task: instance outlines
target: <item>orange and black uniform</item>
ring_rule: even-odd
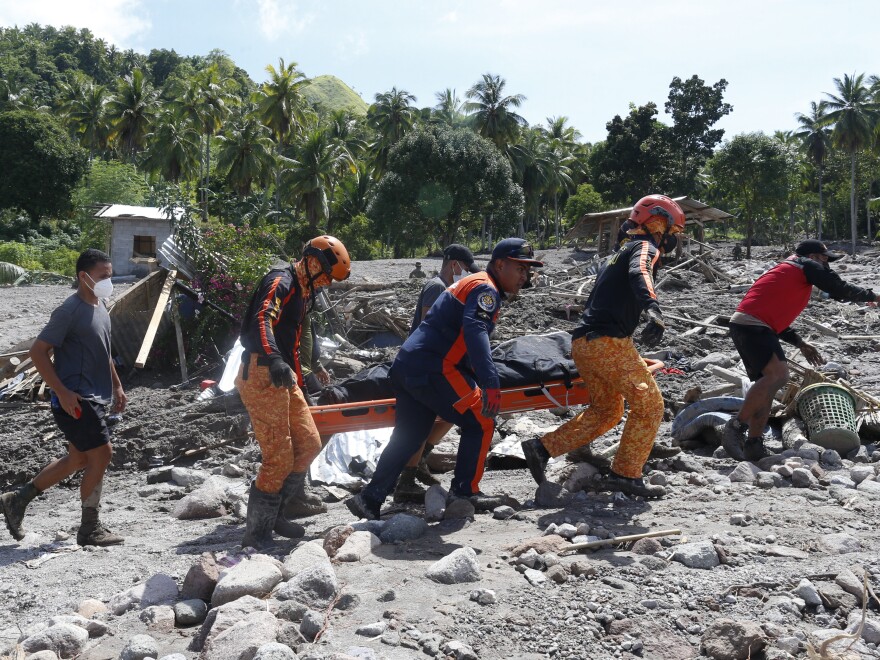
[[[304,473],[321,448],[320,437],[302,390],[303,381],[299,360],[299,340],[308,308],[308,301],[293,265],[270,271],[257,286],[243,320],[240,339],[245,351],[236,384],[250,417],[262,454],[262,464],[256,479],[256,488],[267,493],[278,493],[289,473]],[[268,364],[279,355],[295,372],[298,385],[289,389],[272,385]]]
[[[482,415],[482,389],[499,388],[499,378],[491,356],[489,337],[494,328],[501,307],[503,294],[490,272],[480,272],[466,277],[448,288],[433,305],[424,320],[405,342],[392,366],[391,379],[397,396],[394,432],[381,456],[372,480],[362,493],[365,499],[381,503],[393,489],[404,466],[427,437],[437,416],[461,427],[461,438],[451,490],[456,495],[468,496],[477,493],[495,426],[494,419]]]
[[[630,410],[612,468],[617,475],[629,478],[640,478],[662,420],[664,407],[662,396],[644,361],[639,355],[632,341],[642,311],[652,305],[659,306],[654,288],[653,271],[659,259],[659,250],[645,237],[637,236],[609,258],[599,275],[587,302],[581,325],[573,331],[572,356],[590,393],[591,403],[587,409],[565,424],[542,438],[541,442],[551,456],[559,456],[588,443],[615,427],[624,414],[624,401],[629,402]]]

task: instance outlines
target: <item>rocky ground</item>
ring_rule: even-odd
[[[425,507],[388,505],[380,523],[355,522],[336,492],[326,491],[328,512],[305,521],[306,539],[282,542],[270,555],[244,555],[239,547],[247,486],[260,458],[236,396],[196,401],[197,389],[179,388],[173,373],[149,369],[126,380],[130,404],[114,434],[114,466],[107,479],[102,517],[127,543],[110,549],[81,549],[74,544],[79,508],[75,478],[38,498],[28,511],[26,540],[18,544],[0,529],[0,657],[46,659],[235,658],[668,658],[880,658],[880,603],[867,591],[879,582],[880,450],[866,430],[861,449],[845,457],[799,439],[783,443],[777,427],[767,442],[780,453],[755,467],[734,462],[708,437],[671,457],[670,422],[686,397],[725,385],[706,366],[736,367],[737,353],[722,329],[684,335],[694,325],[671,320],[658,354],[673,371],[656,375],[669,410],[657,442],[668,450],[648,463],[650,479],[669,486],[667,498],[647,502],[593,489],[597,458],[580,452],[552,464],[552,481],[537,491],[522,462],[511,459],[493,461],[481,485],[486,492],[506,492],[523,507],[484,514],[454,506],[444,512],[442,491],[436,486]],[[0,488],[21,483],[64,448],[44,403],[0,409]],[[581,300],[545,285],[526,293],[503,311],[497,338],[575,327]],[[666,313],[697,319],[732,312],[742,294],[728,290],[729,281],[708,282],[705,272],[682,269],[659,293]],[[0,290],[0,348],[33,336],[70,289],[49,286]],[[796,326],[854,386],[880,396],[880,345],[874,340],[837,340],[799,322]],[[804,316],[850,335],[878,334],[877,310],[815,297]],[[355,263],[354,281],[394,282],[394,304],[408,317],[420,284],[406,279],[415,260]],[[728,246],[718,246],[711,266],[739,283],[749,282],[785,253],[779,248],[758,248],[750,261],[732,262]],[[496,440],[526,439],[554,428],[572,414],[537,411],[502,420]],[[877,252],[867,248],[855,262],[848,257],[834,266],[847,281],[871,286],[880,268]],[[547,278],[558,285],[587,255],[567,249],[546,252]],[[565,550],[573,543],[672,529],[681,533],[583,552]],[[452,442],[435,455],[437,469],[448,464]],[[605,448],[619,438],[621,424],[596,443]],[[825,640],[849,632],[854,634],[820,649]]]

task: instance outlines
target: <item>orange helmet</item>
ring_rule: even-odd
[[[307,242],[303,250],[303,257],[311,256],[316,258],[321,265],[325,273],[334,280],[343,281],[350,276],[351,262],[348,252],[343,243],[334,237],[327,235],[321,235]]]
[[[682,208],[672,199],[666,195],[653,194],[644,197],[635,204],[630,215],[630,219],[639,226],[644,226],[653,221],[661,221],[663,225],[662,233],[679,233],[684,230],[686,218]]]

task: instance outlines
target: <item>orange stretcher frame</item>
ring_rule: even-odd
[[[310,407],[310,411],[321,436],[328,436],[338,433],[359,430],[368,430],[394,426],[396,399],[386,399]],[[582,377],[571,379],[569,388],[564,380],[558,380],[536,385],[505,388],[501,390],[501,414],[589,404],[590,400],[589,393]],[[645,359],[649,370],[652,374],[664,367],[664,362],[657,360]]]

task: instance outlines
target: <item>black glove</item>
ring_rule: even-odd
[[[649,347],[656,346],[662,339],[665,329],[665,324],[659,306],[652,305],[645,310],[648,320],[641,334],[641,342]]]
[[[290,389],[294,386],[295,382],[293,371],[280,355],[270,356],[270,363],[269,367],[270,377],[273,386],[280,388],[282,387]]]

